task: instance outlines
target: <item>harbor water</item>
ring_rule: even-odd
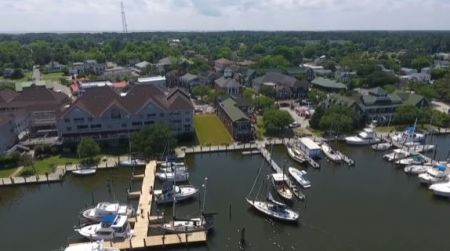
[[[334,164],[325,160],[320,161],[321,169],[307,168],[290,160],[284,148],[280,146],[270,149],[275,160],[281,167],[296,166],[307,170],[312,187],[304,192],[308,198],[304,201],[297,201],[291,206],[300,213],[299,224],[289,224],[271,220],[257,212],[246,203],[245,199],[252,185],[258,169],[263,162],[263,177],[271,171],[260,155],[244,156],[237,152],[188,155],[185,159],[190,171],[191,184],[200,187],[207,176],[206,212],[217,212],[214,231],[210,233],[207,244],[193,247],[180,247],[176,250],[402,250],[448,250],[450,240],[446,237],[450,223],[450,200],[438,199],[425,187],[420,185],[416,177],[408,176],[399,168],[382,160],[383,152],[374,152],[368,147],[352,147],[338,143],[340,150],[356,161],[355,167]],[[0,250],[57,250],[75,236],[73,226],[79,223],[77,216],[81,209],[95,201],[116,200],[126,203],[126,191],[130,185],[130,169],[101,170],[93,177],[77,177],[68,175],[62,183],[1,188],[0,193]],[[176,216],[182,218],[198,216],[202,201],[196,200],[182,203],[176,207]],[[450,149],[450,136],[439,136],[434,142],[437,146],[436,159],[445,159]],[[163,210],[168,220],[173,213],[170,206],[153,208],[153,214]],[[136,191],[140,184],[136,182],[131,185]],[[262,190],[259,197],[263,198],[265,194]],[[245,245],[240,244],[241,239],[245,239]],[[201,192],[196,198],[202,198]],[[240,233],[245,227],[245,234]]]

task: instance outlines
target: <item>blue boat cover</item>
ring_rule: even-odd
[[[411,127],[407,128],[407,130],[408,134],[413,134],[415,131],[415,127]]]
[[[109,214],[104,216],[103,215],[102,222],[103,224],[107,224],[112,225],[116,220],[118,216],[117,214]]]
[[[446,170],[446,166],[442,164],[438,164],[437,166],[436,164],[436,169],[438,169],[440,171],[445,171]]]

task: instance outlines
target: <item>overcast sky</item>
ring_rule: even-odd
[[[127,21],[129,31],[180,30],[198,31],[215,30],[431,30],[450,30],[450,0],[124,0]],[[0,0],[0,32],[84,31],[118,31],[122,29],[120,6],[120,0]]]

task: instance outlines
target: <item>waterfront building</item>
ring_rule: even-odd
[[[350,95],[330,94],[325,102],[325,107],[328,107],[332,105],[342,105],[354,109],[371,121],[375,120],[382,123],[394,119],[397,108],[402,105],[412,105],[419,108],[429,107],[430,103],[426,98],[420,95],[408,93],[388,93],[383,89],[379,87],[371,89],[357,89]]]
[[[275,94],[275,98],[279,99],[283,99],[296,98],[305,96],[308,91],[309,85],[306,81],[300,81],[293,77],[277,72],[267,72],[266,74],[253,80],[253,88],[258,91],[264,86],[273,88]]]
[[[228,98],[218,103],[217,111],[218,117],[221,119],[227,129],[235,140],[240,141],[247,141],[252,140],[254,135],[250,120],[247,116],[237,105],[235,101],[232,98]]]
[[[128,138],[129,134],[135,131],[157,123],[165,123],[170,125],[176,135],[193,134],[193,120],[194,108],[187,94],[179,89],[176,89],[169,92],[164,92],[163,89],[153,85],[135,85],[128,92],[120,94],[112,88],[108,86],[91,88],[61,113],[57,122],[57,126],[59,135],[64,141],[78,141],[83,137],[88,136],[98,140],[113,140],[123,138]]]

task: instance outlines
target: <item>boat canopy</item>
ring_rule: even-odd
[[[447,167],[443,164],[437,164],[435,168],[439,170],[440,171],[445,171]]]
[[[103,216],[102,220],[102,224],[112,225],[116,220],[117,220],[118,216],[117,214],[108,214],[104,216]]]
[[[414,127],[408,127],[406,130],[408,134],[414,134],[416,128]]]

